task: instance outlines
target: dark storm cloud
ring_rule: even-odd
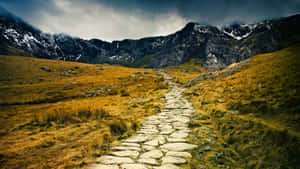
[[[141,0],[126,0],[128,1],[120,0],[88,0],[91,2],[97,2],[118,9],[126,11],[131,11],[137,9],[144,11],[145,13],[155,15],[172,11],[176,11],[181,16],[190,20],[193,20],[201,22],[206,22],[212,24],[221,24],[239,19],[239,20],[244,22],[269,18],[280,17],[298,13],[300,12],[300,0],[147,0],[149,1]]]
[[[150,16],[162,14],[176,11],[181,16],[189,20],[193,20],[201,22],[205,22],[213,24],[222,24],[236,18],[244,22],[268,18],[285,16],[300,12],[300,0],[83,0],[73,0],[74,3],[81,3],[82,5],[91,4],[100,4],[118,10],[122,10],[123,12],[144,14],[146,16]],[[0,0],[0,3],[2,3],[9,8],[15,11],[20,11],[24,17],[36,17],[36,13],[46,10],[47,11],[51,11],[54,15],[59,13],[53,0]]]
[[[13,12],[14,13],[15,13],[20,17],[26,20],[30,18],[31,21],[33,19],[31,18],[38,19],[40,13],[46,12],[50,12],[54,14],[58,14],[61,12],[57,10],[55,5],[52,0],[0,0],[0,5]]]
[[[187,22],[192,21],[219,26],[237,21],[237,22],[252,23],[260,20],[287,16],[300,13],[300,0],[0,0],[0,5],[42,30],[52,33],[58,33],[62,32],[85,38],[91,38],[95,37],[111,41],[115,39],[134,38],[138,38],[146,36],[163,35],[171,33],[183,27]]]

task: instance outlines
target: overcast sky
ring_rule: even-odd
[[[0,5],[26,21],[36,27],[47,33],[64,33],[86,39],[97,38],[109,41],[127,39],[135,39],[148,36],[164,35],[172,33],[182,28],[187,22],[191,21],[218,26],[231,23],[235,21],[247,23],[251,23],[270,18],[287,16],[300,13],[300,0],[0,0]]]

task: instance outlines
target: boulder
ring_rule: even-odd
[[[211,80],[214,78],[212,77],[215,73],[216,75],[216,72],[208,72],[210,73],[203,74],[196,77],[188,82],[183,86],[188,87],[190,87],[194,85],[199,81],[206,80]]]
[[[46,71],[47,72],[51,72],[51,69],[47,67],[43,66],[41,67],[40,68],[40,69]]]

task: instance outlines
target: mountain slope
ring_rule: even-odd
[[[156,75],[153,70],[147,69],[128,68],[120,66],[86,64],[74,62],[68,62],[28,57],[0,55],[0,168],[8,169],[31,168],[82,168],[93,161],[97,157],[109,151],[111,144],[117,144],[119,140],[134,134],[144,118],[160,111],[160,99],[167,90],[167,86],[161,77]]]
[[[300,87],[300,61],[299,57],[300,49],[300,44],[276,52],[257,55],[241,63],[231,65],[225,69],[215,74],[212,74],[205,79],[200,80],[189,88],[192,91],[190,97],[193,104],[197,112],[191,125],[195,134],[190,137],[190,140],[199,145],[199,149],[193,152],[193,156],[198,157],[190,162],[187,168],[200,168],[204,165],[210,168],[224,167],[249,169],[254,168],[283,168],[298,169],[300,164],[298,158],[300,154],[300,118],[299,113],[300,109],[299,105],[300,99],[299,93]],[[210,133],[202,132],[206,128],[211,129]],[[186,77],[194,77],[194,74],[186,73]],[[206,146],[211,147],[207,152],[202,149]],[[176,79],[181,80],[182,76]],[[174,71],[173,75],[177,75]]]
[[[128,39],[120,41],[107,42],[97,39],[85,40],[61,34],[52,35],[43,33],[24,22],[19,21],[13,17],[2,14],[0,17],[0,42],[12,47],[23,50],[36,57],[74,61],[89,63],[105,63],[120,64],[128,66],[141,67],[149,67],[156,68],[182,64],[193,58],[200,59],[204,67],[215,69],[221,69],[232,63],[240,61],[256,54],[275,51],[294,43],[299,42],[300,28],[300,15],[280,19],[265,21],[257,24],[249,25],[233,25],[219,29],[215,27],[207,25],[202,25],[195,23],[189,23],[181,30],[170,35],[166,36],[144,38],[137,40],[132,40]]]

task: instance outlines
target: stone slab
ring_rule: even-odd
[[[190,144],[186,143],[168,143],[161,146],[162,149],[166,149],[172,151],[182,151],[189,150],[193,149],[197,147],[197,145]]]
[[[133,163],[135,162],[131,159],[127,157],[119,157],[106,155],[104,156],[103,156],[97,159],[96,161],[102,164],[120,164]]]

